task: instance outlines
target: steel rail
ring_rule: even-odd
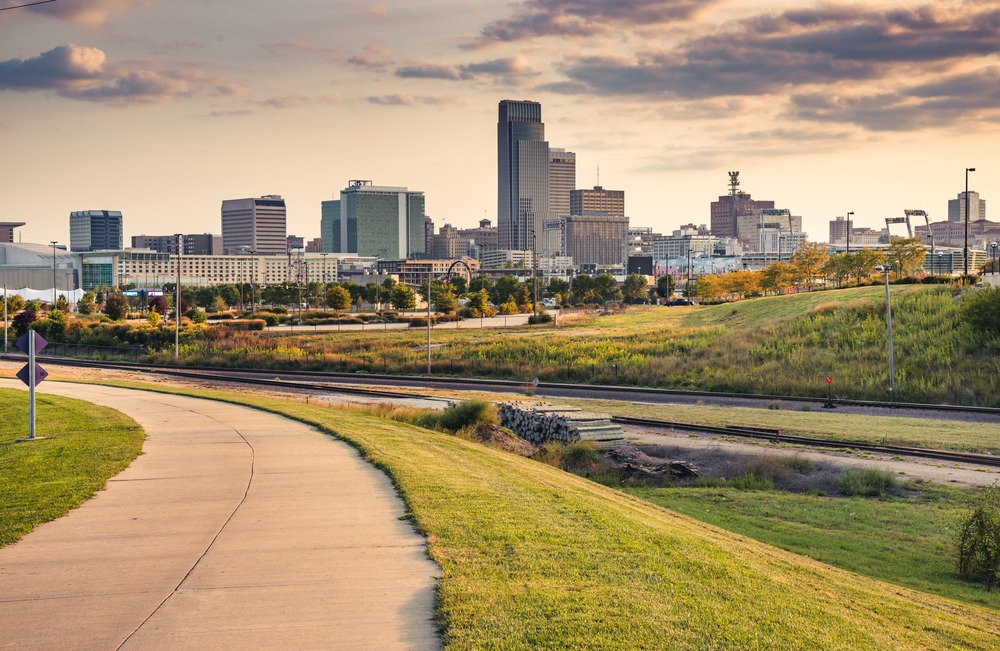
[[[749,438],[779,443],[828,448],[865,451],[893,455],[927,458],[946,461],[978,464],[1000,467],[1000,456],[933,449],[885,445],[853,440],[824,439],[783,434],[780,430],[774,429],[727,426],[713,426],[635,417],[613,416],[612,421],[623,424],[657,428],[710,433],[743,438]]]
[[[1000,416],[1000,408],[968,405],[892,402],[833,398],[744,393],[670,389],[650,387],[543,382],[536,384],[524,381],[450,376],[400,375],[359,372],[354,373],[271,369],[243,369],[185,366],[184,370],[191,372],[198,371],[220,374],[258,374],[308,378],[328,378],[351,382],[378,381],[424,385],[436,385],[460,383],[480,387],[499,387],[520,390],[530,386],[537,390],[599,392],[625,394],[633,396],[671,396],[740,399],[811,404],[828,403],[838,406],[849,406],[898,410],[916,410],[961,413],[980,413]],[[84,367],[105,368],[143,372],[167,373],[179,368],[172,366],[111,363],[50,356],[40,358],[52,363]],[[15,361],[23,359],[15,355],[0,355],[0,359]]]

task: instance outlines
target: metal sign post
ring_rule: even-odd
[[[20,350],[28,355],[30,361],[17,374],[18,378],[29,387],[29,433],[27,439],[18,439],[18,442],[32,441],[42,437],[36,437],[36,407],[35,392],[36,386],[46,378],[48,374],[44,369],[35,362],[36,353],[44,349],[48,342],[35,331],[31,330],[17,340],[15,345]]]

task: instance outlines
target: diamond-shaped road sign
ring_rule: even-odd
[[[30,370],[31,364],[27,364],[17,372],[16,377],[22,381],[25,385],[30,386]],[[46,378],[48,374],[37,362],[34,366],[35,377],[34,378],[34,383],[36,386]]]
[[[25,354],[29,354],[29,337],[33,337],[35,344],[35,354],[39,353],[46,347],[48,342],[39,334],[36,331],[32,330],[24,334],[16,341],[15,346]]]

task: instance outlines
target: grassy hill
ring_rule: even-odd
[[[792,395],[826,396],[826,377],[832,377],[834,394],[844,398],[888,399],[888,365],[884,289],[878,286],[759,298],[714,306],[630,308],[625,314],[585,318],[554,329],[550,326],[510,330],[436,330],[433,335],[435,373],[484,376],[528,381],[536,377],[546,380]],[[892,287],[897,400],[1000,406],[1000,339],[977,331],[959,318],[959,301],[949,287],[912,285]],[[185,353],[191,363],[422,373],[426,368],[423,331],[371,331],[316,334],[234,334],[187,346]]]
[[[389,472],[407,503],[413,523],[427,536],[430,554],[443,568],[436,608],[448,649],[592,648],[597,649],[671,648],[676,649],[831,649],[994,648],[1000,625],[1000,613],[872,580],[727,532],[547,466],[454,437],[360,413],[246,394],[183,390],[187,393],[253,405],[313,424],[354,444],[370,461]]]

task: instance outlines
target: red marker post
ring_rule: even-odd
[[[836,408],[832,400],[832,384],[833,380],[831,376],[826,376],[826,382],[828,386],[828,398],[827,402],[822,406],[829,409]]]

